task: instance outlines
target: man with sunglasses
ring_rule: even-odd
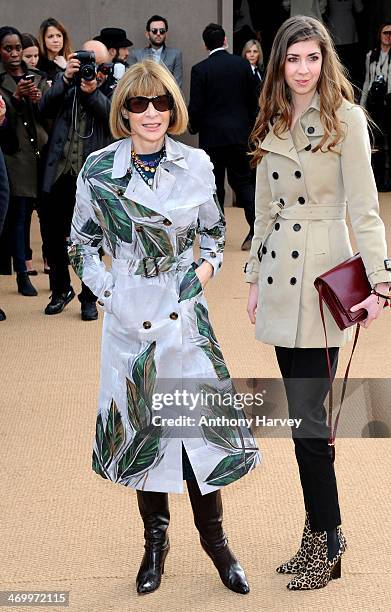
[[[158,15],[154,15],[147,20],[145,35],[149,44],[144,48],[134,49],[127,60],[130,65],[141,61],[145,58],[154,60],[165,65],[175,78],[180,88],[182,88],[183,80],[182,54],[179,49],[166,46],[166,40],[168,28],[168,23],[167,19]]]

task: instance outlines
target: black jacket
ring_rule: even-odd
[[[49,193],[56,177],[58,164],[62,156],[72,122],[72,110],[76,96],[78,104],[82,104],[87,116],[86,130],[88,134],[92,131],[92,135],[84,140],[83,156],[85,160],[90,153],[106,146],[113,141],[109,127],[109,118],[112,93],[110,89],[103,94],[99,87],[91,94],[83,94],[76,85],[66,83],[60,75],[40,101],[40,111],[45,118],[54,120],[53,126],[46,152],[46,162],[43,176],[42,191]]]
[[[223,49],[211,54],[208,58],[192,67],[191,76],[189,112],[189,130],[192,134],[199,132],[199,144],[201,148],[207,149],[213,147],[235,144],[247,144],[250,132],[255,120],[257,104],[252,71],[248,61],[238,56],[232,55]]]
[[[3,155],[3,154],[0,148],[0,236],[2,231],[4,220],[7,212],[9,199],[9,187],[7,173]]]

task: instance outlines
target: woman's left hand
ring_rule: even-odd
[[[382,311],[385,303],[385,299],[377,296],[373,294],[361,302],[351,307],[350,311],[355,312],[360,309],[365,309],[367,312],[367,318],[359,322],[360,325],[367,329],[372,322],[373,321],[378,318]]]
[[[61,68],[62,68],[64,71],[67,65],[67,62],[65,58],[65,57],[59,55],[55,57],[53,61]]]
[[[202,287],[204,289],[206,285],[210,279],[213,275],[213,269],[212,265],[208,262],[207,261],[203,261],[203,262],[199,267],[195,269],[195,272],[198,277]]]

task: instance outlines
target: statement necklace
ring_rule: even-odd
[[[160,151],[152,154],[138,155],[132,148],[131,155],[132,163],[140,175],[148,186],[152,187],[155,173],[158,166],[161,161],[165,155],[165,148],[163,147]]]

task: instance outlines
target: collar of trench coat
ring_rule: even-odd
[[[133,172],[125,191],[124,196],[151,209],[161,214],[171,221],[172,220],[164,204],[171,193],[176,182],[175,174],[165,167],[166,162],[172,163],[177,166],[186,170],[189,168],[179,144],[166,135],[164,144],[166,152],[166,157],[157,169],[156,184],[156,188],[151,189],[138,174],[137,172]],[[122,178],[127,174],[131,159],[132,139],[129,137],[120,142],[115,152],[111,177],[113,179]]]
[[[320,115],[320,96],[316,91],[309,106],[299,119],[297,120],[293,130],[287,130],[278,136],[274,132],[273,126],[270,123],[270,130],[262,142],[260,147],[264,150],[285,156],[300,164],[298,153],[307,147],[310,143],[308,136],[309,132],[313,136],[324,136],[324,128],[321,122]]]

